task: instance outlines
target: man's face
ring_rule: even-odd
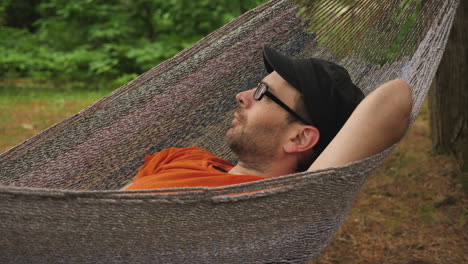
[[[252,98],[256,88],[237,94],[236,98],[239,104],[238,108],[235,112],[232,124],[226,134],[225,139],[230,148],[234,151],[241,161],[253,163],[257,161],[263,164],[272,159],[280,151],[286,130],[288,126],[288,112],[273,101],[269,97],[265,96],[259,101]],[[263,78],[263,82],[268,83],[269,91],[294,110],[296,101],[299,97],[299,92],[288,83],[275,71]]]

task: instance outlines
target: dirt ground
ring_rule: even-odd
[[[421,264],[448,263],[453,264],[468,263],[467,230],[467,173],[462,173],[453,157],[444,155],[431,155],[431,144],[427,114],[424,109],[421,115],[389,158],[368,179],[364,185],[344,223],[335,235],[330,244],[317,259],[308,264],[388,263]]]

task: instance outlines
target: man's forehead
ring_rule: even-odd
[[[283,78],[277,73],[274,71],[264,77],[262,81],[266,83],[269,87],[269,90],[274,93],[276,92],[279,93],[286,93],[289,95],[295,95],[299,96],[299,92],[290,84]]]

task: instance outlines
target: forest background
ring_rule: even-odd
[[[0,153],[84,108],[149,69],[172,56],[243,13],[267,0],[85,0],[78,1],[58,0],[1,0],[0,5]],[[432,151],[429,124],[429,110],[425,103],[418,119],[401,143],[383,165],[369,177],[344,223],[335,236],[331,244],[314,263],[396,263],[419,264],[446,263],[468,263],[466,210],[467,176],[460,169],[452,156],[437,154]]]
[[[171,57],[216,29],[265,1],[255,0],[200,0],[196,1],[184,0],[88,0],[78,1],[56,0],[4,0],[0,6],[0,78],[7,79],[30,78],[37,81],[52,81],[60,89],[66,81],[68,86],[80,86],[87,89],[118,87],[163,61]]]

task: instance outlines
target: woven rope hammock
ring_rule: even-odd
[[[336,62],[347,68],[356,84],[367,94],[383,82],[395,78],[403,78],[411,84],[414,100],[411,122],[414,122],[439,63],[459,0],[392,0],[384,1],[334,0],[312,1],[304,10],[286,0],[273,0],[238,18],[167,61],[157,66],[80,112],[4,153],[0,157],[0,263],[297,263],[306,263],[325,247],[344,218],[366,176],[390,153],[391,149],[346,166],[284,176],[266,180],[218,188],[195,188],[137,191],[116,191],[134,176],[143,162],[145,156],[169,147],[198,146],[231,161],[236,161],[223,141],[223,134],[232,117],[236,93],[254,85],[265,74],[261,56],[261,46],[266,44],[291,57],[318,57]],[[298,13],[310,22],[304,24]]]

